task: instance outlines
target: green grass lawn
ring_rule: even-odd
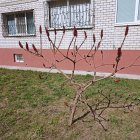
[[[47,73],[14,70],[0,69],[0,140],[140,140],[140,106],[134,107],[133,112],[127,113],[122,110],[117,109],[113,110],[108,110],[105,115],[111,120],[104,125],[109,129],[105,132],[99,124],[93,121],[92,116],[90,115],[83,119],[78,121],[70,127],[68,126],[69,110],[70,109],[63,104],[72,100],[74,96],[74,88],[72,88],[66,84],[64,77],[59,74],[49,74],[47,77]],[[130,95],[133,95],[132,100],[136,99],[140,99],[140,80],[127,80],[123,79],[118,83],[114,82],[114,79],[109,79],[96,84],[96,88],[90,87],[88,91],[85,93],[86,99],[93,99],[99,97],[99,90],[101,90],[106,94],[111,93],[120,95],[124,98]],[[88,75],[86,76],[77,76],[75,80],[82,81],[87,81],[92,77]]]

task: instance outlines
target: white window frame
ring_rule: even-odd
[[[16,63],[23,63],[24,61],[24,59],[23,54],[14,54],[14,59]],[[18,59],[19,55],[21,59],[20,60]]]
[[[28,34],[27,27],[27,18],[26,14],[30,12],[32,12],[33,13],[34,27],[35,29],[35,24],[34,15],[34,10],[29,10],[31,11],[23,11],[17,12],[6,14],[6,16],[10,15],[14,15],[15,27],[15,29],[16,33],[14,34],[9,34],[7,31],[7,35],[10,36],[33,36],[37,33],[35,33],[36,31],[33,33],[35,34]],[[26,33],[20,33],[22,34],[18,33],[17,28],[17,19],[16,14],[18,14],[19,13],[24,13],[25,15],[25,23],[26,27],[25,27],[26,29]],[[7,29],[8,31],[8,26]],[[3,22],[4,22],[4,21],[3,20]]]
[[[118,0],[116,0],[116,4],[115,17],[115,26],[119,26],[132,25],[140,25],[140,20],[138,20],[138,18],[139,6],[140,0],[136,0],[135,8],[135,12],[134,21],[132,22],[120,22],[122,23],[117,22],[117,18],[118,8]]]
[[[94,28],[94,23],[95,17],[94,13],[95,15],[95,5],[94,7],[95,0],[90,0],[90,19],[91,17],[90,22],[91,22],[90,25],[81,27],[76,27],[80,29],[82,28],[83,29]],[[44,19],[48,21],[47,23],[49,30],[53,30],[55,28],[51,27],[50,26],[50,20],[49,16],[50,16],[49,10],[48,10],[47,19]],[[59,1],[57,0],[46,0],[48,6],[46,7],[49,9],[49,3],[53,1]],[[66,0],[67,2],[67,6],[69,6],[69,1],[71,0]],[[66,29],[73,29],[73,27],[66,27]],[[60,27],[56,29],[61,29],[59,30],[63,29]]]

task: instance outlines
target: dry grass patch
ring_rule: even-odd
[[[126,140],[140,140],[140,106],[135,107],[132,112],[127,112],[123,110],[115,109],[116,110],[111,109],[107,110],[104,115],[110,120],[104,123],[108,130],[105,132],[99,124],[94,122],[92,115],[90,114],[78,121],[70,127],[68,126],[69,108],[65,105],[65,101],[67,104],[73,97],[74,89],[67,85],[62,87],[61,85],[66,81],[61,75],[57,74],[50,74],[46,78],[46,73],[27,71],[18,71],[12,70],[0,69],[0,139],[3,140],[68,140],[119,140],[117,139]],[[86,94],[86,98],[92,102],[98,97],[98,91],[103,90],[105,94],[111,93],[114,94],[122,95],[122,98],[126,98],[129,95],[133,95],[133,99],[140,99],[140,80],[128,80],[122,79],[119,83],[115,83],[113,79],[110,79],[105,81],[100,82],[96,87],[96,89],[90,88]],[[90,79],[89,75],[85,76],[77,76],[77,80],[85,81]],[[80,103],[81,109],[78,113],[76,117],[81,116],[85,109]]]

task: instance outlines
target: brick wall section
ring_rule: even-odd
[[[121,26],[115,26],[116,7],[116,0],[95,0],[95,30],[96,34],[100,32],[101,29],[104,29],[105,37],[104,35],[104,40],[102,46],[102,47],[106,49],[110,49],[119,47],[119,46],[122,41],[124,33],[125,27]],[[128,50],[131,49],[136,49],[140,50],[140,25],[138,26],[130,26],[129,34],[127,39],[125,43],[123,48]]]
[[[41,26],[45,27],[46,26],[44,20],[44,8],[43,1],[45,0],[39,0],[36,2],[27,3],[15,5],[3,7],[0,7],[0,13],[5,13],[17,11],[22,11],[27,10],[34,9],[35,22],[36,30],[36,36],[34,37],[3,37],[2,32],[2,28],[0,28],[0,47],[5,48],[15,48],[19,47],[18,44],[18,42],[19,40],[25,44],[25,42],[29,42],[29,44],[30,44],[34,43],[37,47],[38,46],[40,45],[39,40],[39,32],[38,30],[40,25],[43,25]],[[63,48],[67,48],[69,43],[71,40],[72,34],[72,30],[68,30],[64,38],[65,42],[63,42],[61,47]],[[91,37],[92,31],[93,30],[89,29],[87,31],[88,37],[89,35],[88,39],[83,47],[85,48],[89,48],[90,47],[92,42]],[[44,28],[43,29],[43,47],[45,48],[49,48],[49,44],[46,38],[47,38],[45,32]],[[84,29],[80,30],[79,31],[78,37],[78,41],[80,44],[83,40],[83,34]],[[59,39],[60,37],[61,39],[62,31],[59,31],[57,37],[58,38],[57,43],[58,45]],[[2,27],[2,15],[0,14],[0,27]],[[50,31],[50,33],[53,39],[53,31]]]
[[[43,22],[44,16],[43,5],[42,1],[38,1],[36,2],[26,3],[15,5],[8,6],[2,7],[0,7],[0,13],[4,13],[20,11],[29,10],[34,9],[35,21],[36,28],[38,28],[39,25]],[[36,32],[36,36],[34,37],[3,37],[2,32],[2,21],[3,23],[2,18],[2,14],[0,14],[0,21],[1,19],[0,24],[0,47],[9,48],[16,48],[20,47],[18,45],[18,41],[21,40],[23,42],[33,42],[38,45],[39,43],[39,39],[38,32]]]
[[[26,3],[15,5],[10,6],[0,7],[0,47],[7,48],[18,48],[18,41],[25,42],[33,43],[37,46],[39,46],[39,34],[38,29],[40,25],[45,26],[46,26],[44,20],[44,8],[43,1],[45,0],[39,0],[35,2]],[[92,36],[93,32],[96,33],[97,38],[99,39],[99,34],[101,29],[104,29],[104,39],[102,44],[102,48],[105,49],[113,49],[118,48],[123,38],[124,31],[125,27],[116,27],[115,24],[115,18],[116,4],[116,0],[92,0],[94,1],[95,15],[95,25],[94,29],[87,29],[79,30],[79,32],[78,43],[82,42],[83,38],[83,30],[86,30],[88,35],[88,39],[83,47],[85,49],[90,47],[92,43]],[[35,20],[36,32],[36,36],[34,37],[3,37],[2,34],[2,22],[1,13],[4,13],[17,11],[30,10],[30,9],[34,9]],[[124,49],[130,50],[131,49],[136,50],[134,49],[140,50],[140,26],[131,26],[130,29],[129,35],[126,42],[125,41]],[[66,49],[70,41],[70,39],[72,35],[72,31],[68,30],[66,35],[65,38],[65,43],[64,41],[61,47]],[[46,36],[47,35],[43,34],[43,47],[45,48],[49,48],[49,44],[47,40],[46,41]],[[61,31],[59,31],[58,34],[58,40],[61,36]],[[53,32],[51,34],[53,37]]]

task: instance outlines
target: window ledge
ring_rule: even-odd
[[[86,26],[82,27],[75,27],[79,30],[92,29],[95,27],[93,26]],[[65,27],[66,30],[73,30],[74,27]],[[48,28],[49,31],[53,31],[55,29],[53,28]],[[57,31],[62,30],[64,29],[62,28],[56,28]]]
[[[24,63],[24,61],[15,61],[15,63]]]
[[[130,22],[126,23],[115,23],[115,25],[113,26],[118,27],[122,27],[127,25],[132,26],[140,26],[140,22]]]
[[[6,35],[3,37],[35,37],[37,35],[33,34],[27,34],[29,35],[24,34],[26,35]]]

